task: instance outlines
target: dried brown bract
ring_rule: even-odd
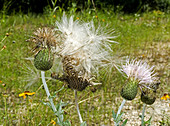
[[[91,85],[92,84],[88,81],[89,80],[83,77],[84,76],[79,76],[79,72],[77,70],[76,72],[75,65],[77,66],[79,63],[78,59],[73,58],[70,56],[65,56],[62,61],[63,63],[64,77],[67,83],[69,88],[80,91],[84,90],[87,86]]]
[[[59,43],[61,42],[61,38],[60,34],[59,34],[53,29],[48,27],[45,27],[41,28],[37,28],[39,29],[34,32],[32,37],[28,41],[32,42],[36,44],[35,49],[34,47],[33,51],[38,49],[41,48],[49,48],[50,50],[52,49],[56,49],[54,48],[59,47]]]

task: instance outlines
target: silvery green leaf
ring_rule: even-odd
[[[67,121],[63,122],[63,126],[71,126],[71,125],[70,121],[66,120]]]
[[[79,125],[82,126],[87,126],[86,122],[83,122]]]
[[[126,119],[121,126],[125,126],[128,120],[129,119]]]
[[[145,124],[143,125],[148,124],[148,126],[150,126],[152,117],[150,117],[149,120],[148,120],[143,123]]]
[[[48,102],[43,102],[42,100],[42,103],[47,106],[49,106],[53,111],[51,104]]]
[[[123,113],[122,113],[118,115],[115,121],[117,122],[117,123],[121,121],[121,116],[122,118]]]
[[[116,120],[116,115],[114,111],[114,109],[112,113],[114,119]]]
[[[69,105],[68,104],[68,103],[61,102],[63,101],[61,99],[60,103],[62,107]]]
[[[64,87],[63,85],[62,88],[61,88],[57,91],[54,92],[53,96],[50,97],[56,97],[56,94],[65,88]]]
[[[64,118],[63,114],[59,114],[58,117],[60,122],[63,122]]]
[[[61,88],[57,91],[54,92],[55,94],[59,92],[64,89],[64,86],[61,87],[63,88]]]
[[[48,106],[52,107],[51,106],[49,102],[44,102],[42,101],[43,104],[47,106]]]

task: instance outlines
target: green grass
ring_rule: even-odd
[[[0,50],[5,44],[7,48],[0,52],[0,80],[2,81],[0,84],[0,125],[19,125],[17,126],[26,125],[42,125],[44,126],[50,124],[50,120],[56,120],[56,118],[53,114],[52,110],[47,106],[46,106],[41,102],[47,101],[45,90],[41,87],[42,85],[40,78],[33,75],[27,71],[29,66],[35,73],[36,71],[30,62],[24,59],[33,55],[31,51],[33,44],[26,41],[37,28],[45,26],[54,27],[55,20],[60,20],[61,14],[56,13],[57,17],[55,19],[51,14],[35,15],[30,14],[26,15],[21,14],[8,16],[0,16],[0,27]],[[167,55],[169,49],[167,44],[170,44],[170,19],[168,14],[164,14],[160,17],[156,17],[153,13],[144,13],[139,16],[135,15],[123,15],[119,14],[98,12],[98,17],[101,26],[107,25],[109,30],[115,29],[115,35],[118,36],[115,40],[120,44],[114,44],[113,49],[115,54],[121,56],[130,56],[138,59],[142,57],[142,58],[150,62],[150,59],[155,59],[149,64],[156,65],[164,65],[157,71],[161,76],[161,83],[160,90],[158,93],[158,100],[164,93],[170,92],[170,88],[168,85],[169,72],[167,68],[168,62]],[[82,114],[83,120],[87,122],[90,126],[102,124],[109,125],[114,124],[111,121],[113,107],[116,112],[121,101],[115,99],[120,97],[120,92],[122,85],[123,87],[124,79],[115,69],[114,72],[106,77],[102,71],[99,79],[103,84],[102,86],[98,86],[96,93],[91,93],[90,88],[78,93],[79,101],[83,101],[80,105],[80,110]],[[69,102],[69,105],[64,108],[65,114],[64,113],[65,119],[69,119],[73,125],[79,125],[79,121],[74,104],[74,92],[70,89],[66,88],[58,93],[56,99],[54,99],[55,103],[59,102],[61,99],[65,102]],[[89,21],[93,19],[97,26],[98,21],[94,13],[89,14],[84,12],[85,13],[79,13],[73,14],[81,20]],[[48,84],[50,92],[52,93],[61,88],[63,83],[49,79]],[[37,93],[33,96],[29,96],[24,100],[19,94],[27,90]],[[30,86],[26,86],[29,82],[23,80],[36,78],[35,83]],[[160,45],[165,45],[162,50],[159,50],[154,46],[160,43]],[[50,77],[50,72],[55,70],[53,67],[52,70],[47,72],[46,75]],[[164,63],[159,63],[160,56],[163,59]],[[1,42],[7,33],[11,34]],[[138,104],[143,104],[138,100],[137,100]],[[4,88],[2,84],[7,84]],[[166,55],[160,55],[164,53]]]

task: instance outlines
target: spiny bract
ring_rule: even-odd
[[[50,49],[44,49],[40,50],[35,56],[34,61],[34,66],[39,70],[46,71],[50,69],[51,69],[51,68],[53,65],[54,56],[53,55],[49,50]]]

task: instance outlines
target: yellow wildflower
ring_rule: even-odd
[[[1,83],[2,83],[1,79],[0,82]]]
[[[19,96],[19,97],[23,97],[25,99],[27,95],[34,95],[36,93],[34,92],[31,93],[30,91],[24,91],[24,93],[20,93]]]
[[[79,20],[79,17],[76,17],[77,20]]]
[[[95,17],[98,18],[97,14]]]
[[[53,15],[53,18],[56,18],[56,15]]]
[[[105,22],[105,19],[102,19],[103,22]]]
[[[161,100],[165,100],[170,99],[170,96],[167,94],[163,94],[165,95],[161,97]]]
[[[56,125],[56,122],[53,120],[51,120],[51,124]]]

